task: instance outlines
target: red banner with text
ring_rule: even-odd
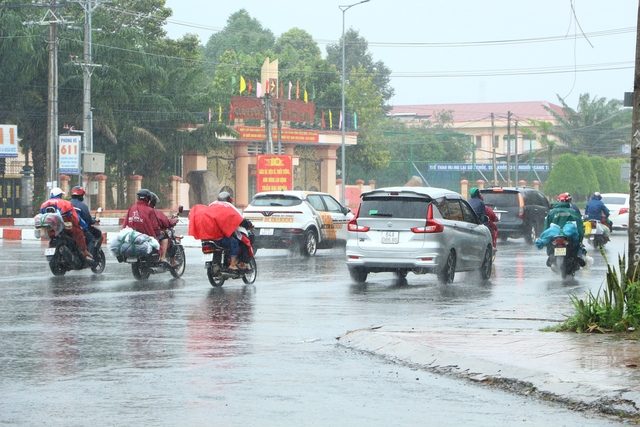
[[[293,186],[293,171],[292,156],[288,155],[258,155],[256,167],[256,192],[286,190],[292,190]]]

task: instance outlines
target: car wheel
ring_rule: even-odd
[[[362,267],[349,267],[349,272],[351,279],[357,283],[363,283],[366,281],[368,273],[366,269]]]
[[[527,225],[526,232],[524,236],[525,237],[525,241],[530,244],[533,244],[537,238],[537,228],[535,222],[532,222]]]
[[[452,249],[449,254],[442,270],[438,274],[438,278],[441,283],[445,284],[452,283],[455,277],[456,259],[456,255],[454,250]]]
[[[483,262],[480,268],[480,275],[481,279],[486,280],[490,279],[492,272],[492,267],[493,251],[491,247],[487,247],[484,255]]]
[[[176,267],[170,269],[170,273],[174,278],[178,278],[182,276],[185,270],[186,266],[186,259],[185,252],[183,246],[179,245],[180,246],[176,246],[176,250],[174,256],[175,261],[180,264]]]
[[[305,233],[300,249],[303,256],[308,257],[312,257],[316,254],[317,248],[317,238],[315,232],[312,230],[307,230]]]

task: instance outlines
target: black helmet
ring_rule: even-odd
[[[83,187],[81,186],[76,186],[72,188],[71,192],[71,196],[73,199],[77,199],[81,201],[83,201],[84,195],[85,195],[85,191]]]
[[[138,200],[145,200],[150,201],[152,198],[152,194],[153,194],[150,190],[146,189],[140,189],[136,194]]]
[[[218,201],[223,201],[231,203],[233,200],[233,198],[228,192],[224,191],[225,192],[220,192],[218,196]]]
[[[154,193],[152,191],[150,201],[150,205],[154,208],[159,200],[159,197]]]

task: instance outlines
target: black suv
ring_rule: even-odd
[[[500,219],[496,224],[498,229],[498,237],[505,242],[509,237],[516,238],[524,237],[526,242],[532,244],[544,229],[544,221],[550,209],[550,204],[541,192],[531,187],[488,187],[480,191],[486,205],[493,209]]]

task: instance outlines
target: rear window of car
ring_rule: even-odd
[[[254,198],[250,204],[253,206],[294,206],[302,204],[302,200],[296,197],[287,195],[267,195],[265,196],[258,196]]]
[[[618,205],[622,205],[626,204],[626,197],[607,197],[603,196],[601,200],[605,205],[610,204]]]
[[[361,218],[401,218],[422,219],[426,218],[428,208],[430,201],[424,198],[398,197],[374,197],[370,198],[365,198],[361,203],[358,216]]]
[[[512,192],[482,192],[482,194],[485,204],[493,206],[519,206],[519,200],[518,193]]]

